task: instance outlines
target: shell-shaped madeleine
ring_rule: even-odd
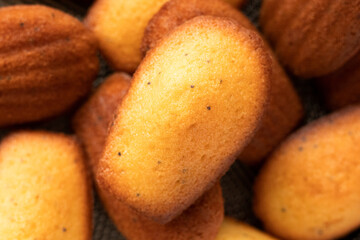
[[[129,239],[138,240],[159,239],[181,239],[185,240],[192,239],[200,239],[207,240],[214,239],[219,229],[223,219],[224,211],[224,206],[220,184],[217,184],[205,193],[191,206],[180,215],[172,221],[166,224],[157,223],[143,216],[122,202],[119,201],[104,189],[98,186],[97,190],[102,201],[109,215],[120,232]],[[121,104],[122,99],[129,87],[130,83],[130,76],[123,73],[115,73],[106,79],[100,87],[78,112],[75,117],[73,123],[75,131],[80,138],[88,154],[94,172],[96,172],[97,164],[101,157],[102,152],[105,145],[108,131],[108,127],[111,123],[118,108]]]
[[[61,134],[42,132],[33,132],[25,131],[11,134],[0,143],[0,233],[1,239],[50,239],[55,240],[72,239],[87,240],[91,239],[92,229],[92,203],[91,190],[84,161],[82,150],[74,139]]]
[[[354,106],[340,111],[315,121],[296,132],[287,139],[275,150],[261,170],[254,187],[255,196],[254,203],[254,209],[257,215],[263,222],[267,230],[283,239],[315,240],[336,239],[346,234],[360,226],[360,150],[359,146],[360,140],[360,106]]]
[[[272,57],[272,81],[269,104],[259,128],[251,141],[244,149],[239,158],[240,161],[250,164],[257,164],[273,150],[291,131],[296,126],[303,116],[303,109],[299,98],[288,77],[276,58],[270,47],[265,43],[268,52]],[[157,43],[177,27],[187,21],[197,16],[206,15],[231,18],[244,27],[252,30],[256,30],[247,17],[236,9],[225,3],[221,0],[171,0],[165,3],[155,16],[150,20],[145,32],[142,47],[144,54],[150,49],[156,46]]]
[[[100,185],[109,190],[113,195],[149,217],[164,223],[170,221],[188,207],[216,182],[223,175],[252,136],[259,123],[268,99],[271,71],[271,60],[265,49],[261,38],[254,32],[246,29],[229,19],[206,16],[195,18],[182,25],[161,41],[157,47],[149,51],[133,78],[131,87],[117,113],[117,117],[108,137],[103,157],[100,161],[97,175]]]
[[[265,35],[273,46],[282,64],[289,68],[296,75],[305,78],[318,77],[328,74],[338,69],[357,53],[360,48],[360,20],[359,16],[360,8],[360,0],[318,0],[314,1],[292,0],[263,0],[260,19],[261,27]]]
[[[98,69],[97,46],[96,41],[90,31],[85,28],[81,22],[69,15],[55,9],[39,5],[21,5],[0,8],[0,117],[0,126],[36,121],[62,113],[70,107],[90,90],[92,82],[96,76]]]

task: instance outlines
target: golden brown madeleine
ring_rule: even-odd
[[[60,134],[37,131],[22,131],[10,135],[3,140],[0,145],[0,235],[2,239],[47,239],[58,240],[69,239],[90,240],[92,232],[92,196],[82,151],[77,142],[71,137]]]
[[[356,55],[341,68],[333,73],[330,74],[323,77],[318,80],[318,85],[324,97],[325,102],[329,109],[336,109],[341,108],[348,105],[358,103],[360,102],[360,50]]]
[[[17,5],[19,6],[4,7],[0,8],[0,112],[0,126],[35,121],[60,114],[72,106],[75,102],[88,93],[97,74],[98,70],[97,46],[94,36],[78,20],[56,9],[38,5]]]
[[[167,0],[96,0],[86,16],[85,23],[95,34],[99,42],[101,52],[114,69],[129,72],[134,72],[142,59],[142,55],[140,49],[145,27],[150,19]]]
[[[142,216],[125,204],[115,199],[108,193],[101,188],[98,188],[99,195],[108,213],[113,220],[119,231],[129,239],[142,239],[146,240],[151,239],[203,239],[205,240],[214,239],[219,229],[223,219],[224,210],[220,184],[216,184],[213,188],[203,195],[197,202],[168,224],[163,225],[150,220]],[[117,73],[108,78],[88,101],[79,111],[74,118],[74,129],[82,141],[87,151],[93,169],[96,169],[96,164],[101,157],[101,154],[105,145],[108,128],[112,121],[115,113],[129,87],[130,76],[123,74]]]
[[[355,106],[324,117],[306,126],[289,137],[270,157],[258,176],[255,187],[254,209],[257,215],[263,222],[266,229],[284,239],[318,240],[325,239],[335,239],[357,228],[360,224],[360,163],[360,106]]]
[[[225,217],[225,218],[222,224],[219,232],[216,238],[216,240],[276,240],[276,239],[262,232],[247,224],[238,221],[229,217]]]
[[[91,167],[95,168],[97,163],[101,156],[108,133],[108,128],[114,118],[117,109],[130,86],[131,77],[124,73],[115,73],[108,77],[88,101],[78,110],[73,120],[73,127],[77,135],[83,143],[89,158]]]
[[[279,64],[270,47],[266,46],[273,59],[272,83],[270,101],[268,107],[258,131],[252,140],[239,157],[240,160],[249,164],[254,164],[260,162],[264,157],[268,155],[273,148],[278,145],[281,140],[294,128],[303,116],[303,109],[298,96],[285,72]],[[232,18],[245,27],[252,30],[257,30],[246,17],[239,11],[220,0],[169,0],[150,21],[145,32],[142,47],[144,53],[155,46],[161,39],[177,27],[188,20],[200,15],[207,15]]]
[[[261,11],[260,23],[265,35],[273,46],[281,62],[292,71],[295,75],[306,78],[316,77],[328,74],[338,69],[357,53],[360,48],[360,20],[359,16],[360,8],[360,0],[343,0],[339,1],[327,0],[308,1],[296,0],[264,0]]]
[[[268,99],[271,71],[271,61],[260,38],[255,32],[245,29],[231,20],[207,16],[195,18],[182,25],[160,42],[156,48],[150,50],[134,75],[131,87],[122,104],[108,138],[103,157],[100,162],[97,175],[99,183],[117,198],[149,217],[163,223],[170,221],[188,207],[216,182],[226,171],[239,153],[251,138],[259,123]]]

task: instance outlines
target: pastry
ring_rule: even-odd
[[[150,19],[167,0],[96,0],[90,9],[85,19],[85,23],[94,33],[98,39],[101,52],[111,66],[116,70],[120,70],[128,72],[134,72],[139,64],[142,58],[140,47],[145,27]]]
[[[309,240],[336,239],[350,232],[360,226],[360,188],[359,184],[360,178],[360,150],[359,146],[360,138],[360,106],[356,106],[331,114],[313,122],[296,132],[283,142],[281,146],[273,152],[260,172],[254,187],[254,210],[268,231],[278,236],[282,239],[294,239]]]
[[[1,239],[47,239],[58,240],[69,239],[90,240],[92,236],[92,195],[82,150],[74,138],[61,134],[38,131],[22,131],[8,135],[0,144],[0,233]]]
[[[303,116],[303,108],[298,96],[286,74],[278,62],[270,47],[266,47],[273,60],[272,83],[268,108],[264,115],[261,125],[252,140],[239,156],[240,160],[248,164],[257,164],[273,150],[290,132],[298,123]],[[144,54],[151,48],[152,48],[164,37],[177,27],[187,21],[197,16],[206,15],[231,18],[246,28],[257,31],[256,29],[247,18],[239,11],[220,0],[170,0],[158,11],[150,21],[145,32],[142,47]]]
[[[114,198],[102,188],[98,188],[98,192],[101,200],[111,218],[120,232],[128,239],[138,240],[161,239],[182,239],[186,240],[191,239],[202,239],[207,240],[214,239],[219,229],[223,219],[224,211],[223,201],[220,184],[216,184],[189,208],[172,221],[164,225],[155,222],[139,214],[125,204]],[[101,157],[106,140],[108,127],[112,122],[114,115],[129,87],[130,76],[123,73],[116,73],[107,78],[105,81],[89,100],[80,108],[73,121],[74,129],[81,140],[87,152],[94,173],[98,162]]]
[[[92,83],[96,76],[98,71],[97,44],[95,39],[91,32],[87,29],[75,18],[58,10],[49,7],[38,5],[19,5],[0,8],[0,117],[0,127],[4,126],[40,120],[61,114],[70,108],[90,91]]]
[[[261,7],[260,24],[265,35],[269,40],[272,45],[282,64],[289,68],[296,75],[303,78],[309,78],[322,76],[330,73],[338,69],[342,66],[358,52],[360,48],[360,20],[359,16],[360,8],[360,0],[344,0],[340,1],[324,0],[311,1],[291,0],[264,0]]]
[[[195,18],[182,25],[161,41],[157,47],[149,51],[133,77],[131,88],[122,103],[108,137],[104,153],[96,174],[101,187],[107,190],[117,198],[148,217],[163,223],[169,222],[187,208],[207,190],[216,183],[233,162],[238,154],[251,138],[259,123],[268,99],[271,70],[271,61],[260,38],[257,34],[240,26],[232,20],[207,16]],[[223,49],[219,50],[220,43]]]

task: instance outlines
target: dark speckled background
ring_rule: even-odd
[[[226,214],[247,222],[260,228],[261,225],[254,215],[251,209],[252,183],[259,168],[248,167],[238,162],[236,162],[222,179],[223,194],[225,199],[226,206],[225,207]],[[322,104],[314,84],[310,81],[303,81],[293,78],[293,82],[301,97],[306,110],[306,116],[302,124],[304,124],[326,114],[326,111]],[[91,0],[32,0],[0,0],[0,6],[20,4],[35,4],[35,3],[48,5],[62,10],[71,14],[81,19],[86,13],[87,7],[91,4]],[[95,193],[94,220],[94,225],[93,240],[120,240],[124,239],[114,226],[104,211],[102,206],[98,198]],[[1,138],[10,131],[18,129],[45,129],[53,131],[59,131],[68,133],[72,133],[69,120],[76,108],[76,107],[64,115],[56,118],[34,124],[29,124],[0,130],[0,136]],[[246,15],[257,25],[259,10],[261,4],[261,0],[248,0],[248,3],[243,10]],[[111,71],[104,61],[101,61],[101,69],[94,85],[94,87],[98,86],[102,81]],[[360,230],[357,230],[343,239],[354,240],[360,240]]]

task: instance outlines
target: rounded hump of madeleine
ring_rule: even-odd
[[[78,144],[73,138],[64,135],[39,131],[24,131],[11,134],[3,139],[0,145],[0,190],[0,224],[0,234],[3,239],[40,239],[44,238],[53,239],[78,239],[87,240],[91,239],[92,229],[92,207],[91,188],[89,183],[82,150]]]
[[[236,21],[240,24],[249,29],[255,30],[255,28],[247,18],[239,11],[223,0],[170,0],[164,4],[161,8],[151,19],[146,27],[141,49],[144,55],[148,50],[152,48],[164,37],[177,27],[187,21],[195,17],[206,15],[218,17],[227,17]]]
[[[168,222],[188,207],[216,182],[228,169],[244,146],[248,143],[258,126],[268,100],[271,70],[271,60],[260,37],[252,31],[246,29],[229,19],[205,16],[192,19],[179,27],[159,43],[156,48],[150,50],[134,75],[131,88],[122,103],[108,137],[103,157],[100,161],[97,175],[100,186],[106,189],[119,199],[145,215],[163,223]]]
[[[63,12],[49,7],[38,5],[20,5],[0,8],[0,57],[0,126],[4,126],[40,120],[60,114],[72,107],[76,102],[90,91],[91,85],[97,74],[98,70],[97,43],[91,32],[77,19]]]
[[[257,215],[263,222],[267,230],[284,239],[332,239],[340,237],[346,234],[360,226],[359,214],[360,188],[359,184],[360,178],[360,150],[359,146],[360,138],[360,106],[354,106],[324,117],[309,124],[292,135],[279,146],[268,159],[256,181],[254,190],[255,194],[254,209]]]

